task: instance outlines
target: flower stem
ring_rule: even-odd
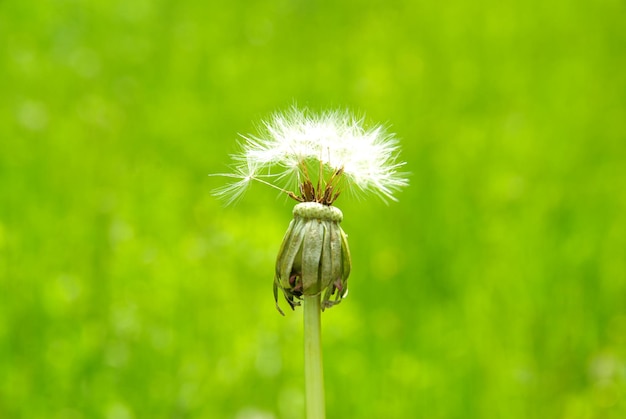
[[[306,419],[325,419],[325,404],[321,339],[321,313],[320,294],[312,296],[304,296],[303,300],[304,324],[304,351],[305,373],[306,409]]]

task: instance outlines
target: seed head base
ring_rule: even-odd
[[[286,300],[293,310],[304,296],[322,295],[322,310],[339,303],[348,294],[347,281],[351,267],[351,259],[346,235],[339,224],[343,218],[343,214],[338,208],[315,202],[305,202],[296,205],[293,211],[294,217],[289,226],[278,254],[273,288],[277,308],[280,313],[284,314],[278,305],[278,289],[281,289]]]

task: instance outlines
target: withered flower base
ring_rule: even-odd
[[[348,294],[347,281],[351,267],[351,261],[347,238],[340,225],[344,215],[338,208],[315,202],[304,202],[295,206],[293,210],[294,217],[287,230],[277,257],[274,284],[274,295],[278,312],[284,314],[278,305],[278,289],[281,289],[286,300],[292,309],[299,304],[303,297],[321,295],[321,310],[339,303]]]

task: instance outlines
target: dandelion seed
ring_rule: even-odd
[[[217,188],[213,191],[213,195],[225,201],[227,205],[231,204],[239,199],[247,189],[250,183],[250,181],[254,179],[256,175],[256,167],[253,161],[249,160],[244,162],[245,165],[240,164],[233,167],[233,173],[213,174],[209,176],[222,176],[230,178],[238,179],[237,181],[229,183],[221,187]]]

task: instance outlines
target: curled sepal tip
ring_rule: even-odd
[[[289,226],[282,243],[277,259],[273,288],[277,308],[280,313],[284,314],[278,305],[278,289],[282,290],[283,295],[293,310],[304,296],[322,295],[322,310],[337,304],[347,295],[347,280],[350,273],[351,261],[347,237],[339,225],[343,217],[342,213],[338,208],[314,202],[305,202],[295,206],[293,211],[294,217]]]

